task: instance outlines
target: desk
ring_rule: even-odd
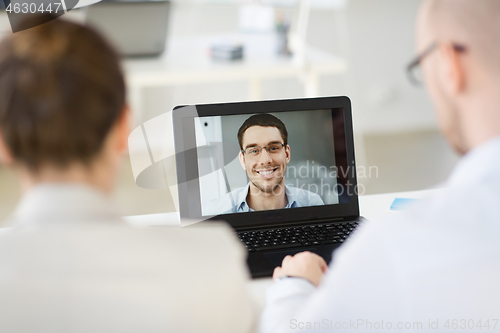
[[[431,190],[426,190],[406,192],[389,193],[373,195],[365,195],[359,197],[360,215],[368,219],[373,219],[386,213],[391,213],[389,210],[394,198],[413,198],[417,199],[440,190],[438,189]],[[178,212],[172,212],[168,213],[164,213],[130,216],[123,217],[130,224],[136,227],[148,227],[152,226],[175,227],[180,227],[180,217]]]
[[[372,219],[383,216],[385,214],[396,214],[389,210],[392,203],[395,198],[413,198],[417,199],[438,191],[439,189],[430,190],[409,192],[390,193],[375,195],[359,196],[360,211],[361,215],[369,219]],[[123,217],[127,222],[134,226],[141,227],[160,226],[178,228],[180,227],[180,218],[176,211],[171,213],[166,213],[131,216]],[[265,303],[265,289],[272,284],[272,278],[262,278],[249,281],[247,287],[252,298],[258,309],[259,313],[263,310]],[[6,232],[9,228],[0,228],[0,234]]]
[[[239,34],[235,35],[170,38],[165,54],[157,58],[125,59],[123,63],[129,94],[130,101],[136,125],[140,125],[144,121],[143,114],[143,94],[145,88],[164,87],[185,84],[244,81],[249,81],[248,100],[261,100],[261,86],[262,80],[269,79],[298,77],[303,83],[306,97],[318,96],[320,75],[337,74],[345,73],[347,69],[347,63],[338,57],[317,48],[308,46],[304,54],[296,57],[280,57],[275,54],[276,41],[274,35],[253,35]],[[243,61],[223,62],[213,61],[208,54],[208,50],[213,41],[220,38],[241,40],[245,48],[245,55]]]
[[[385,214],[396,214],[390,211],[390,207],[395,198],[412,198],[416,199],[424,197],[439,190],[440,189],[429,190],[381,194],[375,195],[359,196],[360,214],[367,219],[372,219],[381,217]],[[140,226],[144,227],[149,225],[156,226],[180,227],[179,214],[176,212],[172,213],[154,214],[147,215],[124,217],[128,222],[135,226]],[[247,287],[252,298],[258,309],[259,313],[263,310],[265,303],[265,291],[272,283],[272,278],[263,278],[259,279],[255,279],[249,282]]]

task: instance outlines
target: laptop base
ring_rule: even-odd
[[[315,253],[321,256],[327,263],[331,262],[333,251],[342,245],[345,239],[346,238],[339,238],[342,240],[331,243],[333,239],[328,239],[325,241],[318,241],[323,244],[285,248],[266,250],[261,247],[259,251],[251,250],[250,251],[247,258],[247,263],[251,273],[252,278],[268,277],[272,276],[275,267],[280,266],[285,256],[290,255],[294,255],[301,252],[307,251]],[[359,223],[366,220],[360,217],[359,219],[337,223],[322,222],[319,226],[323,227],[333,225],[340,225],[343,223]],[[312,226],[317,227],[318,225],[308,223],[302,227],[309,228]],[[349,237],[350,232],[345,236]],[[261,230],[256,232],[263,232]]]

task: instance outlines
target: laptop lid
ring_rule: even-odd
[[[347,97],[327,97],[319,98],[197,105],[176,107],[173,111],[173,122],[179,197],[181,219],[222,220],[227,221],[236,229],[300,224],[309,221],[328,219],[355,218],[359,216],[359,210],[353,138],[351,103]]]

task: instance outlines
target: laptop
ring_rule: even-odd
[[[86,23],[102,32],[117,48],[121,55],[129,57],[150,56],[155,56],[161,54],[165,49],[170,7],[170,0],[104,0],[87,7],[86,19]]]
[[[360,222],[353,138],[351,103],[348,97],[325,97],[317,98],[180,106],[173,109],[173,123],[180,211],[181,219],[197,220],[206,223],[223,220],[230,224],[248,251],[248,264],[253,278],[271,276],[275,267],[280,265],[283,257],[305,251],[315,252],[329,262],[333,251],[342,244]]]

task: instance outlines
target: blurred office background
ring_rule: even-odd
[[[129,84],[130,102],[134,109],[134,127],[170,110],[174,105],[269,99],[348,95],[352,101],[357,161],[358,166],[377,167],[378,173],[358,178],[365,194],[372,194],[423,189],[443,182],[458,159],[440,135],[429,98],[423,89],[412,87],[405,76],[405,66],[414,55],[414,20],[420,0],[311,0],[309,10],[304,14],[303,1],[289,0],[260,1],[240,0],[176,0],[170,1],[165,28],[166,49],[159,56],[123,58]],[[130,160],[127,155],[123,162],[115,195],[116,204],[125,216],[172,211],[176,208],[169,190],[139,188],[135,183]],[[0,165],[0,221],[12,212],[21,192],[11,171]],[[236,62],[210,60],[210,47],[222,43],[245,46],[244,59]],[[287,41],[299,48],[293,59],[275,52],[284,41],[276,28],[283,30],[289,23],[292,36]],[[283,70],[275,75],[247,75],[259,62],[263,64],[275,63]],[[268,20],[251,16],[257,4],[267,8],[258,15],[264,16],[271,11],[273,21],[270,31]],[[74,10],[65,16],[77,20],[86,20],[88,7]],[[0,11],[0,31],[4,34],[10,33],[6,11]],[[141,71],[148,73],[155,70],[166,77],[150,81]],[[135,34],[148,33],[141,30],[154,28],[131,24]],[[296,75],[286,70],[298,67],[304,68],[305,72]],[[107,12],[110,22],[116,21],[116,11]],[[297,59],[297,52],[305,55]]]

